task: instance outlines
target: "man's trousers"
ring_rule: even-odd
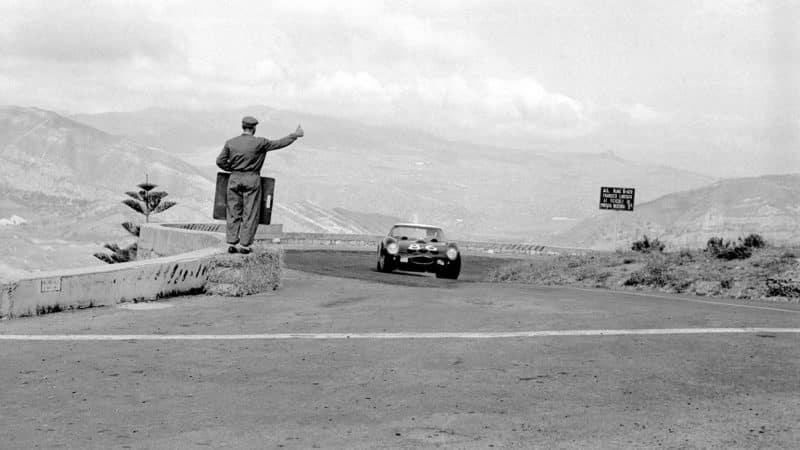
[[[230,176],[227,193],[227,218],[226,237],[229,244],[239,244],[247,246],[252,244],[258,227],[260,211],[262,200],[262,195],[260,174],[256,172],[233,172]]]

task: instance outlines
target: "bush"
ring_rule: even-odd
[[[721,237],[712,237],[708,239],[706,247],[706,252],[707,252],[713,255],[717,255],[721,249],[725,248],[725,244]]]
[[[625,286],[635,286],[640,285],[658,287],[663,287],[669,284],[672,280],[668,264],[662,260],[653,260],[647,262],[643,268],[632,273],[628,279],[624,283]]]
[[[727,247],[715,256],[721,259],[729,260],[733,260],[737,259],[741,260],[746,259],[752,256],[752,251],[750,248],[743,245],[732,245]]]
[[[712,237],[707,242],[706,251],[713,256],[720,259],[730,260],[739,259],[746,259],[752,256],[752,247],[745,244],[743,239],[739,238],[737,243],[729,241],[725,241],[720,237]],[[760,240],[762,247],[764,244],[763,240],[757,235],[751,235],[747,237],[756,236]],[[751,240],[751,244],[756,241]]]
[[[643,239],[639,240],[633,242],[631,249],[635,251],[643,253],[658,252],[663,252],[665,245],[657,238],[650,240],[644,234]]]
[[[742,241],[743,245],[749,248],[762,248],[766,246],[766,241],[758,234],[753,233],[745,237]]]

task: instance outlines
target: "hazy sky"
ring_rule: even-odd
[[[650,161],[722,176],[800,171],[800,8],[795,1],[724,0],[514,1],[460,0],[434,1],[206,1],[60,1],[0,0],[0,102],[70,112],[122,111],[154,107],[211,109],[255,104],[425,130],[447,138],[562,151],[614,151],[626,158]]]

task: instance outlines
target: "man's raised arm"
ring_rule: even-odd
[[[304,132],[301,126],[298,125],[297,129],[293,132],[285,137],[277,140],[269,140],[268,142],[267,151],[277,150],[286,147],[290,145],[297,139],[304,136]]]

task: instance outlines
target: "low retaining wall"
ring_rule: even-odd
[[[126,301],[149,300],[174,295],[201,291],[204,287],[210,266],[209,259],[220,252],[220,248],[208,248],[180,255],[149,260],[48,272],[3,285],[0,294],[0,317],[14,318],[35,315],[69,309],[115,304]]]
[[[289,233],[283,233],[280,237],[280,243],[288,245],[330,246],[342,245],[360,247],[376,248],[383,236],[377,235],[336,234],[316,233],[300,233],[293,232]]]
[[[217,247],[225,245],[225,223],[210,223],[208,224],[148,224],[142,225],[138,242],[138,259],[148,259],[179,254],[209,247]],[[282,236],[282,225],[260,225],[256,234],[256,240],[271,240]]]
[[[554,256],[561,255],[575,255],[592,253],[590,250],[542,245],[489,242],[473,241],[458,241],[459,249],[465,252],[497,254],[512,254],[545,255]]]
[[[226,252],[224,223],[206,224],[145,224],[141,226],[138,244],[138,261],[40,273],[12,282],[0,285],[0,318],[22,317],[70,309],[117,304],[125,301],[150,300],[168,296],[201,292],[206,285],[210,274],[215,273],[218,257]],[[256,237],[263,242],[282,236],[282,225],[260,225]],[[280,257],[271,267],[277,280],[270,281],[275,289],[280,283]]]
[[[512,254],[540,255],[583,254],[592,253],[588,250],[532,244],[507,243],[478,241],[457,241],[458,246],[461,251],[467,253]],[[334,234],[312,233],[283,233],[280,242],[287,245],[332,246],[339,245],[370,248],[376,248],[384,236],[378,235]]]

